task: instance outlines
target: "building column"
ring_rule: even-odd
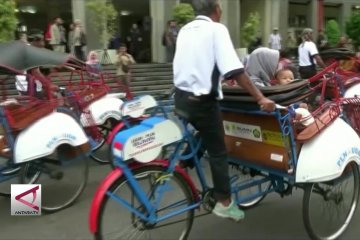
[[[240,27],[241,29],[240,20],[240,1],[238,0],[222,0],[221,4],[222,8],[222,14],[221,23],[222,23],[227,26],[228,29],[230,33],[231,38],[235,48],[238,48],[240,45]]]
[[[179,3],[179,0],[150,0],[150,11],[152,31],[151,32],[151,44],[152,58],[152,62],[162,63],[166,61],[166,50],[162,43],[162,36],[165,30],[168,20],[172,19],[172,10],[175,5]]]
[[[263,18],[263,24],[264,22],[263,31],[263,42],[264,46],[268,46],[268,39],[273,30],[273,28],[277,27],[279,29],[279,33],[281,36],[283,40],[283,45],[285,39],[287,35],[288,27],[288,13],[289,5],[288,0],[266,0],[265,3],[265,15]]]
[[[319,8],[322,2],[320,1],[310,1],[309,6],[309,14],[307,19],[309,19],[309,21],[308,25],[313,31],[313,38],[314,40],[317,39],[318,34],[319,30],[318,21],[319,15],[318,17],[319,12]]]
[[[103,46],[101,46],[100,39],[96,30],[93,26],[94,24],[92,21],[91,14],[86,8],[86,0],[71,0],[73,17],[73,21],[78,20],[76,19],[80,20],[84,30],[86,34],[87,44],[84,49],[85,53],[85,55],[88,51],[98,49],[103,49]]]
[[[344,2],[342,5],[341,9],[340,18],[340,26],[342,33],[342,35],[346,35],[346,22],[348,17],[351,16],[352,12],[352,6],[353,4],[348,2]]]
[[[73,19],[74,21],[78,19],[82,22],[84,29],[86,29],[86,16],[85,12],[86,12],[85,4],[85,0],[73,0],[71,1],[72,7]]]

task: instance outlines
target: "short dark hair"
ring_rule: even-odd
[[[192,0],[192,4],[194,11],[196,15],[201,15],[210,16],[214,11],[216,7],[219,3],[219,0]]]

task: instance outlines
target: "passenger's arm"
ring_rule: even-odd
[[[320,56],[321,55],[315,55],[314,57],[318,65],[323,68],[326,68],[326,64],[325,64]]]

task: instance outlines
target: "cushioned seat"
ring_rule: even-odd
[[[303,100],[313,94],[313,90],[309,88],[307,80],[297,80],[290,84],[284,85],[279,85],[259,88],[265,96],[274,101],[278,104],[283,105],[289,105]],[[223,87],[224,98],[221,102],[221,106],[226,107],[232,108],[232,107],[245,109],[247,110],[260,109],[255,99],[245,90],[239,87]]]

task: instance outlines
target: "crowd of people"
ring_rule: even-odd
[[[80,20],[76,20],[68,26],[68,30],[63,26],[64,22],[60,17],[56,17],[53,22],[49,24],[47,29],[44,35],[46,47],[54,51],[59,52],[69,52],[75,55],[78,59],[85,60],[84,49],[83,49],[86,44],[86,35]]]
[[[329,44],[326,36],[323,31],[319,31],[317,39],[315,41],[313,30],[309,28],[305,28],[300,35],[300,39],[296,40],[293,34],[290,30],[284,42],[279,33],[279,29],[275,27],[269,37],[268,42],[268,46],[263,46],[261,38],[258,35],[255,40],[250,44],[249,53],[242,61],[245,66],[246,71],[249,75],[254,84],[261,87],[273,85],[280,82],[276,76],[280,76],[286,73],[292,72],[292,79],[307,79],[315,75],[317,71],[317,67],[323,68],[327,67],[320,55],[321,51],[329,49]],[[350,51],[354,51],[352,44],[345,36],[341,36],[335,48],[344,48]],[[228,85],[232,86],[237,84],[232,80],[224,81],[224,85]],[[292,61],[297,58],[298,60],[298,68]]]

